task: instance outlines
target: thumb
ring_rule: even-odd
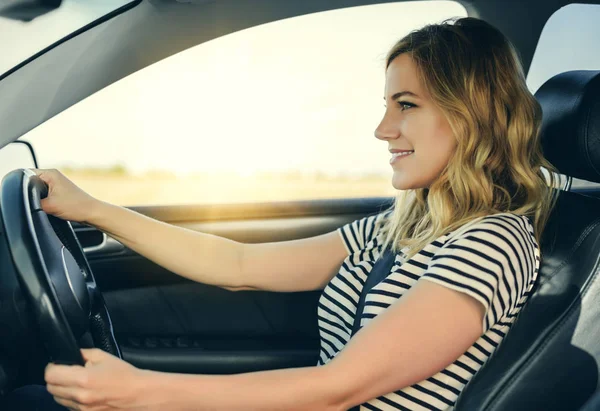
[[[81,353],[87,365],[88,362],[92,363],[92,364],[100,362],[110,357],[111,355],[101,350],[96,348],[91,349],[81,349]]]
[[[48,184],[50,183],[51,179],[51,174],[49,171],[49,170],[42,169],[38,169],[32,168],[31,171],[32,171],[43,181]]]

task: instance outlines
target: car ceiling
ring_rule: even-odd
[[[181,51],[223,35],[268,22],[301,15],[340,8],[385,3],[392,3],[396,1],[335,0],[144,0],[133,2],[44,50],[0,77],[0,147],[6,145],[57,114],[99,90],[134,72]],[[500,29],[513,41],[520,53],[525,69],[529,68],[538,39],[546,21],[558,9],[572,2],[567,0],[482,0],[460,1],[471,15],[488,21]],[[589,0],[576,3],[600,4],[600,0]],[[173,137],[165,135],[165,141]],[[170,105],[176,102],[163,102]]]

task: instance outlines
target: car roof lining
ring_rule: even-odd
[[[65,41],[59,41],[0,78],[0,148],[18,138],[45,121],[101,89],[143,68],[186,49],[221,36],[268,22],[333,9],[366,5],[398,2],[381,0],[332,0],[325,2],[321,0],[229,0],[195,0],[191,3],[180,3],[173,0],[145,0],[129,4],[69,36]],[[459,0],[471,16],[480,17],[502,30],[516,46],[522,59],[525,70],[529,68],[540,34],[548,18],[557,10],[571,2],[567,0]],[[600,4],[600,0],[577,1],[581,4]]]

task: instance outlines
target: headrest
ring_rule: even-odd
[[[541,143],[545,157],[563,174],[588,181],[600,183],[600,71],[570,71],[556,75],[543,84],[535,95],[542,107],[543,115],[541,134]]]

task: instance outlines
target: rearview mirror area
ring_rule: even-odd
[[[59,7],[63,0],[0,0],[0,17],[4,17],[13,20],[28,22]]]

